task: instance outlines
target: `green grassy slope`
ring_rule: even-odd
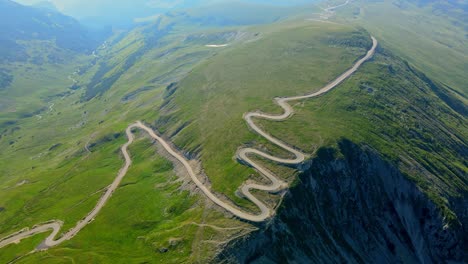
[[[71,61],[69,66],[60,68],[52,78],[44,77],[44,83],[31,74],[26,76],[35,81],[35,90],[25,90],[20,94],[18,89],[27,89],[31,86],[21,85],[11,90],[18,100],[24,100],[27,114],[42,108],[43,98],[47,99],[44,111],[40,111],[41,118],[33,115],[10,116],[8,120],[15,120],[2,125],[0,144],[2,151],[0,155],[0,202],[0,237],[23,228],[53,219],[59,219],[65,222],[63,229],[67,230],[92,209],[103,190],[114,178],[122,165],[118,150],[125,140],[123,133],[126,127],[137,120],[156,120],[166,86],[184,76],[200,61],[216,54],[216,49],[208,48],[198,42],[202,39],[200,31],[187,36],[186,32],[178,33],[178,29],[152,40],[134,62],[126,64],[129,59],[140,51],[141,43],[148,43],[148,31],[153,31],[159,25],[150,25],[109,41],[108,48],[100,50],[93,63]],[[137,261],[142,255],[149,255],[148,260],[163,259],[175,263],[192,259],[202,260],[213,255],[213,251],[218,248],[218,244],[200,241],[214,239],[220,243],[246,230],[221,230],[195,225],[191,222],[213,224],[221,227],[244,225],[234,220],[228,220],[208,207],[204,209],[204,200],[197,196],[189,196],[187,192],[180,192],[182,182],[173,182],[163,185],[163,179],[174,179],[172,170],[153,173],[154,166],[166,163],[157,163],[153,158],[142,162],[147,172],[136,171],[134,182],[140,181],[139,176],[149,178],[143,185],[148,188],[135,184],[122,189],[122,196],[113,197],[116,201],[103,215],[102,223],[97,221],[93,232],[76,237],[72,242],[79,244],[57,248],[58,255],[63,254],[81,261],[108,262],[119,260],[123,263]],[[2,250],[0,262],[9,262],[14,256],[22,255],[32,250],[37,238],[32,238],[19,247],[12,246]],[[99,82],[112,77],[112,83],[91,98],[86,98],[87,91],[95,86],[88,85],[104,64],[106,69],[100,72]],[[114,244],[104,242],[119,228],[119,224],[136,232],[115,240]],[[73,75],[81,89],[71,91],[64,85],[68,75],[77,70],[79,74]],[[42,260],[61,262],[60,258],[55,259],[46,254],[33,256],[23,259],[30,264]],[[225,39],[227,33],[220,29],[203,32],[217,39]],[[135,210],[118,210],[123,201],[128,202],[127,208],[135,205]],[[120,244],[121,255],[107,253],[112,248]],[[142,233],[147,235],[146,242],[135,245]],[[107,233],[94,231],[107,229],[110,222],[116,225]],[[144,198],[140,203],[132,202],[136,194]],[[243,34],[230,42],[245,40],[248,35]],[[82,247],[91,240],[97,242],[93,247]],[[169,248],[169,253],[159,253],[160,248]],[[173,237],[177,246],[168,244]],[[160,233],[173,227],[174,232]],[[33,104],[32,98],[38,98],[38,104]],[[135,218],[137,211],[142,211],[140,217]],[[237,33],[238,29],[227,29],[228,31]],[[140,154],[141,145],[135,152]],[[121,221],[117,224],[116,213]],[[62,92],[61,96],[50,96]],[[36,66],[31,68],[35,71],[39,71]],[[45,94],[42,99],[37,94]],[[52,110],[47,107],[53,105]]]
[[[203,240],[217,240],[222,241],[231,235],[243,230],[218,230],[211,227],[202,227],[197,224],[209,223],[221,227],[225,226],[242,228],[244,224],[224,218],[220,213],[214,211],[197,195],[191,195],[188,190],[180,191],[181,183],[174,174],[172,163],[156,154],[156,149],[149,140],[141,138],[130,148],[134,163],[129,173],[109,203],[93,223],[86,228],[76,237],[62,246],[52,249],[47,252],[25,256],[17,263],[36,263],[40,262],[55,263],[71,262],[84,263],[179,263],[195,261],[202,261],[213,254],[217,246]],[[12,247],[1,251],[8,253],[0,258],[2,262],[12,259],[8,252],[19,249]],[[33,245],[26,243],[31,247],[22,250],[30,250]],[[99,192],[93,196],[99,196]]]
[[[36,115],[39,117],[49,109],[49,102],[72,92],[67,89],[74,84],[70,77],[77,65],[88,62],[89,57],[84,54],[90,54],[97,44],[105,35],[97,37],[90,33],[75,20],[57,12],[25,6],[9,0],[1,0],[0,5],[0,56],[0,130],[3,130],[4,124],[14,122],[20,119]]]
[[[411,0],[401,1],[387,0],[385,1],[357,1],[352,3],[345,8],[338,10],[338,15],[350,22],[360,24],[377,37],[398,55],[407,60],[415,67],[421,70],[431,77],[449,86],[453,89],[464,94],[465,103],[468,90],[466,82],[466,73],[468,69],[468,45],[466,33],[467,23],[463,18],[463,11],[458,8],[447,3],[445,9],[438,9],[436,4],[417,5]]]
[[[266,143],[263,139],[248,131],[242,114],[257,109],[268,112],[280,111],[272,101],[275,96],[297,95],[317,90],[352,65],[354,61],[365,53],[367,47],[371,44],[368,36],[350,27],[320,23],[301,23],[292,26],[289,25],[254,42],[244,44],[235,49],[224,52],[196,69],[179,83],[173,96],[168,97],[159,119],[155,124],[158,129],[168,135],[173,135],[172,139],[177,146],[194,155],[199,155],[205,170],[215,190],[241,202],[235,195],[237,189],[254,171],[236,162],[234,156],[236,149],[245,144],[254,145]],[[355,38],[364,42],[362,46],[354,47],[339,46],[333,41],[339,38]]]
[[[235,195],[237,188],[248,178],[261,180],[252,169],[238,164],[234,156],[237,148],[247,145],[258,146],[279,155],[284,154],[247,129],[242,117],[245,112],[257,109],[267,112],[276,112],[280,110],[271,100],[276,96],[296,95],[315,91],[351,66],[370,46],[369,34],[352,26],[306,21],[290,21],[261,26],[193,29],[184,24],[173,24],[172,17],[164,17],[155,23],[141,27],[109,41],[108,47],[99,51],[96,59],[88,58],[72,61],[65,67],[46,67],[43,83],[39,77],[21,82],[21,78],[14,80],[12,85],[21,89],[38,86],[37,90],[29,89],[23,97],[26,114],[53,103],[53,108],[38,112],[41,116],[8,114],[3,120],[16,122],[4,123],[0,132],[0,237],[22,228],[53,219],[65,220],[64,231],[71,227],[91,210],[105,187],[113,180],[122,164],[119,148],[126,140],[123,132],[128,125],[139,119],[152,124],[188,156],[199,158],[215,190],[247,208],[252,205]],[[466,128],[465,105],[451,95],[440,99],[446,90],[440,82],[432,82],[422,74],[385,50],[380,50],[374,62],[366,64],[363,69],[335,91],[319,99],[296,104],[298,114],[291,120],[279,123],[261,122],[268,130],[311,154],[319,146],[332,145],[342,136],[372,146],[394,162],[430,196],[454,220],[449,200],[466,194]],[[158,155],[149,140],[140,138],[130,149],[135,161],[127,178],[98,217],[72,240],[47,252],[25,256],[19,263],[61,263],[65,262],[106,263],[161,262],[165,263],[206,262],[223,242],[237,236],[240,231],[198,226],[202,223],[224,227],[249,225],[225,217],[201,196],[188,191],[186,185],[177,179],[170,162]],[[0,263],[28,253],[40,238],[36,237],[0,250]],[[67,75],[77,70],[80,89],[55,98],[50,95],[66,92]],[[292,182],[296,171],[268,164],[273,169]],[[397,47],[390,36],[375,30],[387,49]],[[459,90],[460,75],[455,71],[452,83],[441,81]],[[230,44],[222,49],[208,48],[205,44]],[[455,62],[449,66],[459,65],[455,57],[449,54],[447,58]],[[274,203],[278,197],[261,194]],[[396,48],[397,55],[411,53]],[[429,69],[436,62],[430,62],[422,69]]]
[[[242,132],[221,157],[221,162],[203,159],[205,169],[226,169],[224,174],[211,174],[216,189],[233,198],[234,191],[251,171],[231,160],[236,148],[246,142],[259,139],[246,129],[241,117],[243,112],[260,107],[255,100],[260,98],[265,110],[275,110],[270,100],[275,94],[298,93],[311,89],[310,82],[318,88],[347,67],[364,52],[364,48],[347,49],[329,41],[332,37],[351,34],[354,28],[331,25],[307,24],[300,22],[257,27],[240,30],[236,28],[207,29],[187,35],[180,27],[154,40],[125,71],[120,71],[129,57],[139,52],[142,43],[147,43],[145,30],[152,30],[155,24],[140,28],[115,41],[110,40],[109,48],[98,51],[98,57],[92,65],[78,64],[70,72],[80,69],[75,77],[82,88],[59,98],[52,98],[53,110],[42,113],[42,119],[32,116],[20,118],[13,124],[5,125],[0,140],[0,175],[1,179],[0,208],[0,237],[19,229],[53,219],[65,221],[64,230],[69,229],[93,207],[105,187],[113,180],[122,164],[118,149],[125,141],[123,131],[127,125],[137,120],[160,121],[170,114],[167,101],[176,102],[179,95],[191,96],[198,101],[197,86],[188,86],[189,80],[208,67],[210,71],[226,64],[226,69],[237,75],[221,88],[229,90],[242,80],[241,92],[227,107],[230,117],[224,124],[233,123],[232,128]],[[92,224],[70,242],[48,252],[25,257],[22,261],[27,264],[41,261],[58,262],[74,259],[78,262],[126,262],[163,260],[176,263],[195,259],[202,260],[213,255],[219,244],[201,241],[206,240],[225,241],[246,230],[221,230],[194,225],[190,222],[213,224],[222,227],[243,225],[237,221],[227,219],[215,210],[205,207],[203,199],[179,190],[182,182],[173,182],[174,176],[172,170],[158,171],[155,165],[168,163],[157,157],[147,143],[139,142],[130,149],[138,160],[125,182],[126,186],[119,189],[104,210]],[[89,83],[105,62],[106,68],[100,80],[117,75],[111,85],[91,98],[85,98]],[[256,83],[249,84],[256,79],[239,67],[254,54],[263,51],[265,59],[252,66],[257,68],[269,65]],[[13,255],[23,255],[33,248],[12,246],[2,250],[2,261],[9,261]],[[231,43],[226,49],[214,49],[203,46],[214,40]],[[268,82],[270,94],[264,94],[253,86],[275,77]],[[174,87],[169,85],[180,80],[191,71],[190,76],[180,82],[174,97],[168,97]],[[109,236],[116,233],[122,227],[125,235],[109,242]],[[172,248],[168,244],[171,238],[184,240]],[[172,128],[168,125],[159,127],[170,137]],[[288,69],[288,55],[298,66]],[[178,147],[188,147],[181,143],[182,136],[175,136]],[[221,137],[220,125],[211,138]],[[300,81],[284,78],[287,74],[298,77]],[[190,111],[198,105],[186,104]],[[32,246],[36,238],[24,242]],[[240,58],[230,64],[233,55]],[[165,248],[169,248],[168,253],[158,253]],[[238,101],[245,101],[244,105],[236,106]],[[215,106],[223,101],[211,101]],[[204,115],[203,120],[209,120],[211,116]],[[228,95],[235,95],[236,91],[230,91]],[[268,58],[267,53],[277,54]],[[195,66],[204,61],[200,68]],[[194,117],[194,112],[186,117]],[[284,71],[283,75],[274,76]]]
[[[36,115],[40,115],[48,110],[49,102],[57,98],[72,92],[68,89],[73,85],[73,81],[69,79],[77,65],[85,63],[89,58],[77,53],[58,48],[53,41],[29,41],[23,45],[27,46],[27,52],[32,56],[24,62],[2,63],[0,66],[0,71],[10,77],[10,81],[1,86],[0,91],[0,127],[3,122],[13,121],[22,118]]]
[[[380,49],[373,62],[367,64],[355,75],[335,90],[324,96],[315,100],[306,101],[295,108],[297,112],[293,118],[285,122],[272,122],[260,121],[267,131],[272,131],[273,135],[286,135],[286,141],[305,150],[312,144],[333,145],[343,137],[372,147],[381,153],[390,161],[395,164],[439,205],[450,221],[455,216],[449,209],[455,199],[465,197],[468,190],[466,175],[468,171],[466,160],[468,129],[465,115],[458,113],[437,96],[432,85],[440,86],[440,84],[431,83],[410,66],[384,49]]]

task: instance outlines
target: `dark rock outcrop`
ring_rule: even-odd
[[[291,188],[275,218],[259,231],[240,241],[234,242],[220,254],[216,262],[241,263],[445,263],[449,261],[462,262],[467,260],[466,252],[467,242],[466,218],[460,218],[458,223],[447,224],[436,205],[425,195],[394,166],[386,162],[374,151],[366,147],[360,147],[346,140],[339,142],[339,150],[328,148],[321,149],[309,168],[300,177],[300,183]],[[465,205],[455,207],[457,215],[467,215],[467,201],[466,194],[460,203]]]

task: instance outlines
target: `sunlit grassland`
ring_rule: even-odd
[[[186,191],[181,190],[182,181],[174,174],[172,163],[156,154],[156,148],[149,139],[141,138],[130,147],[133,159],[133,166],[117,191],[98,217],[72,240],[59,247],[23,258],[19,263],[34,263],[41,262],[54,263],[64,261],[79,263],[133,263],[137,262],[164,263],[182,263],[192,261],[202,261],[213,255],[217,244],[204,243],[203,240],[226,240],[233,231],[224,231],[214,230],[209,227],[201,227],[196,224],[211,224],[222,227],[242,227],[243,223],[238,223],[234,220],[224,219],[221,214],[207,207],[203,199]],[[196,239],[198,243],[194,246]]]
[[[26,115],[37,114],[39,115],[49,110],[49,102],[53,100],[53,96],[62,93],[67,90],[73,83],[67,78],[73,72],[74,68],[77,63],[73,63],[65,65],[55,65],[51,64],[38,67],[37,65],[27,65],[11,64],[7,68],[15,77],[11,86],[0,91],[1,100],[7,104],[7,107],[0,109],[0,123],[17,119]]]
[[[412,180],[441,208],[447,219],[453,220],[454,215],[448,208],[448,199],[459,197],[468,190],[464,177],[468,170],[464,162],[466,151],[466,138],[468,134],[466,118],[452,109],[433,93],[427,83],[418,78],[402,61],[386,53],[377,53],[374,60],[365,64],[355,75],[331,92],[321,97],[301,102],[295,106],[296,114],[289,120],[282,122],[270,122],[263,120],[258,121],[264,129],[279,137],[283,137],[285,141],[307,151],[312,145],[325,146],[335,145],[340,139],[345,138],[374,148],[397,166]]]
[[[234,155],[240,146],[261,147],[278,155],[287,155],[249,130],[241,116],[248,111],[259,110],[270,113],[279,113],[281,109],[273,102],[273,97],[300,95],[316,91],[350,67],[370,46],[370,38],[366,32],[351,26],[297,20],[265,26],[215,29],[187,34],[180,27],[170,34],[147,41],[144,32],[155,28],[136,29],[105,50],[100,50],[94,64],[84,66],[82,61],[57,69],[49,67],[46,74],[26,80],[19,79],[13,85],[24,88],[32,86],[32,81],[39,88],[21,97],[28,112],[54,104],[53,108],[40,112],[41,118],[33,115],[17,119],[17,123],[6,126],[0,139],[0,208],[0,237],[28,226],[53,219],[64,220],[64,231],[73,226],[93,208],[104,190],[113,180],[123,164],[119,148],[127,141],[124,131],[128,125],[138,120],[151,124],[184,153],[198,155],[214,191],[255,212],[256,208],[249,202],[235,195],[237,190],[246,179],[263,180],[252,169],[238,163]],[[227,218],[218,211],[207,207],[203,197],[180,188],[184,184],[177,180],[171,163],[157,154],[154,145],[138,133],[140,138],[130,148],[134,163],[124,181],[95,220],[70,241],[46,252],[25,257],[18,263],[109,263],[162,262],[160,263],[202,262],[216,250],[216,243],[208,243],[229,239],[233,232],[194,225],[207,222],[221,227],[244,225],[239,221]],[[343,136],[357,142],[365,142],[395,160],[402,152],[414,157],[429,157],[424,166],[434,161],[436,170],[445,172],[454,168],[467,172],[456,153],[447,151],[434,155],[425,150],[428,130],[421,138],[407,138],[399,127],[426,127],[433,123],[414,124],[421,114],[418,109],[407,123],[402,124],[388,117],[383,106],[396,104],[393,110],[408,106],[402,90],[392,91],[401,86],[422,95],[404,79],[416,80],[399,62],[378,55],[377,62],[366,63],[361,71],[331,93],[317,99],[296,104],[297,116],[285,122],[259,121],[266,130],[310,154],[318,147],[333,144]],[[434,104],[444,110],[437,125],[455,130],[466,137],[466,129],[455,114],[429,92]],[[100,80],[116,78],[115,82],[90,99],[83,96],[87,84],[101,70]],[[63,97],[47,98],[51,94],[66,92],[71,83],[67,76],[79,68],[87,70],[76,76],[82,88]],[[39,237],[25,241],[24,247],[12,246],[0,250],[6,261],[18,252],[27,253]],[[467,188],[449,172],[438,183],[449,185],[451,194],[456,195],[457,188]],[[265,162],[266,166],[289,181],[293,181],[296,171]],[[401,76],[386,75],[387,64],[395,66]],[[461,143],[442,136],[435,141],[455,145]],[[134,53],[144,54],[129,66],[126,62]],[[417,175],[409,175],[425,187],[428,181]],[[205,44],[226,44],[230,45],[219,49],[207,48]],[[263,193],[258,193],[274,205],[276,197]],[[224,33],[233,31],[243,37],[230,38]],[[383,43],[392,48],[389,37],[382,34]],[[438,198],[438,190],[428,187],[427,192]],[[448,157],[454,158],[445,169],[441,165]],[[175,93],[167,88],[172,83],[177,83]],[[385,137],[396,136],[396,146]],[[372,92],[362,88],[363,84],[371,86]],[[354,40],[364,45],[352,46]],[[393,135],[384,134],[389,129]],[[393,81],[383,82],[384,77]],[[421,147],[409,152],[416,145]],[[350,41],[344,44],[336,40]],[[29,100],[39,97],[40,101]]]
[[[290,96],[312,92],[317,90],[350,67],[355,60],[364,55],[366,48],[354,48],[335,45],[328,41],[340,36],[345,37],[356,33],[364,42],[369,40],[369,36],[358,32],[352,27],[324,23],[308,22],[295,22],[293,27],[284,26],[277,32],[269,32],[256,41],[240,45],[234,49],[219,54],[198,67],[179,83],[179,87],[168,106],[168,113],[159,120],[157,124],[158,129],[171,133],[186,122],[190,123],[172,139],[178,147],[193,152],[199,152],[203,167],[211,182],[214,190],[228,196],[243,205],[247,205],[245,201],[235,196],[236,189],[255,171],[238,163],[234,157],[237,149],[244,145],[269,145],[263,139],[248,130],[242,115],[249,111],[260,110],[266,112],[279,113],[281,109],[273,103],[273,98],[279,96]]]
[[[390,1],[385,1],[372,3],[361,1],[357,1],[338,11],[341,20],[347,21],[361,25],[378,38],[381,43],[385,43],[390,49],[432,78],[438,80],[456,90],[465,94],[465,103],[468,90],[466,82],[466,74],[468,67],[468,48],[464,24],[449,17],[436,15],[431,11],[431,5],[421,8],[408,3],[401,8]]]
[[[0,237],[33,225],[54,219],[64,221],[63,232],[72,227],[93,208],[106,187],[113,181],[123,163],[120,153],[120,146],[127,140],[124,131],[128,125],[138,120],[156,120],[166,86],[179,79],[204,58],[212,55],[215,51],[203,46],[184,42],[180,37],[167,36],[167,45],[156,46],[146,52],[144,56],[122,74],[109,92],[88,101],[82,100],[83,89],[58,97],[53,97],[46,101],[54,106],[39,112],[40,116],[27,115],[15,120],[14,124],[4,126],[0,143],[2,150],[0,154],[0,208]],[[147,192],[138,184],[133,184],[131,176],[110,200],[116,199],[113,205],[109,204],[107,216],[104,211],[102,220],[96,219],[96,227],[72,240],[69,246],[57,248],[45,253],[36,254],[22,260],[27,263],[71,261],[75,257],[79,263],[91,261],[96,263],[118,261],[121,256],[120,264],[135,261],[134,257],[148,255],[148,259],[168,260],[166,262],[178,263],[194,257],[200,261],[213,254],[217,244],[203,242],[194,249],[191,240],[215,239],[222,241],[229,239],[231,231],[217,232],[191,224],[197,221],[225,226],[240,225],[236,220],[226,219],[220,214],[204,208],[203,198],[179,191],[182,182],[171,182],[155,189],[154,185],[165,180],[174,180],[173,170],[164,163],[149,159],[141,162],[144,169],[138,170],[135,161],[135,182],[141,183],[138,177],[146,179]],[[83,63],[76,63],[74,67],[64,67],[57,83],[44,77],[44,83],[36,82],[38,92],[46,96],[69,91],[68,75],[83,67]],[[123,59],[139,49],[139,43],[124,39],[121,47],[100,51],[97,62],[118,54]],[[6,260],[14,255],[28,253],[24,250],[38,240],[25,241],[25,247],[9,247],[1,251]],[[98,62],[82,75],[74,75],[81,85],[85,84],[97,70]],[[127,232],[120,232],[116,220],[120,220],[120,225],[135,231],[132,236]],[[169,245],[170,238],[184,238],[177,246]],[[143,225],[137,221],[150,221],[150,226],[142,229],[134,226]],[[112,67],[121,67],[117,59],[109,70],[109,76],[115,72]],[[159,165],[169,170],[159,172],[153,175],[151,169],[157,170]],[[132,154],[144,153],[144,148],[136,146]],[[138,236],[147,235],[146,242],[136,243]],[[115,236],[114,244],[108,244],[108,238],[119,233],[121,237]],[[86,247],[90,240],[98,242],[95,248]],[[169,246],[170,252],[162,254],[158,250]],[[142,209],[141,218],[135,219],[136,211]],[[35,111],[36,105],[30,105],[26,112]],[[29,93],[17,97],[27,101]],[[48,90],[48,84],[57,86],[56,90]],[[133,198],[139,195],[141,199],[135,203]],[[121,247],[119,253],[111,248]],[[167,234],[161,231],[175,229]],[[99,230],[110,230],[106,234]],[[125,55],[119,54],[125,48]],[[150,148],[147,141],[145,147]]]
[[[31,59],[24,62],[4,63],[0,67],[14,78],[10,86],[0,88],[0,125],[7,121],[14,121],[18,119],[35,115],[40,115],[49,110],[50,102],[71,92],[68,88],[72,86],[73,82],[69,77],[76,69],[77,65],[85,64],[89,60],[89,56],[74,53],[70,51],[62,50],[56,47],[55,43],[48,41],[30,41],[23,44]]]
[[[47,233],[43,233],[23,240],[18,244],[12,244],[2,249],[2,254],[0,254],[0,263],[8,263],[14,260],[18,261],[32,253],[33,249],[43,241],[49,234]]]

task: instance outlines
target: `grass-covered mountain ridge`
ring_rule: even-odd
[[[276,193],[254,191],[254,195],[269,207],[279,209],[273,217],[260,224],[241,221],[207,199],[187,176],[183,167],[144,131],[132,130],[136,140],[127,149],[133,161],[127,173],[99,214],[73,238],[44,252],[31,253],[50,233],[43,233],[0,248],[0,262],[45,263],[129,263],[286,262],[426,262],[463,261],[467,221],[467,147],[466,96],[462,71],[464,45],[460,45],[460,27],[432,14],[427,4],[419,6],[410,1],[403,9],[392,1],[356,1],[325,14],[322,8],[343,3],[335,1],[305,8],[286,8],[284,13],[275,6],[243,13],[242,4],[220,11],[221,4],[205,9],[175,10],[130,30],[116,32],[91,54],[59,48],[66,60],[34,64],[29,60],[2,64],[0,73],[6,86],[0,99],[0,201],[0,239],[22,229],[50,221],[64,222],[58,237],[72,228],[92,210],[124,164],[121,148],[127,141],[126,128],[140,119],[187,159],[205,186],[218,197],[250,214],[258,214],[258,208],[242,195],[238,189],[246,183],[270,183],[252,168],[240,163],[235,153],[242,148],[256,148],[279,158],[290,159],[291,155],[250,129],[243,118],[246,112],[282,113],[272,98],[295,96],[316,92],[355,64],[372,46],[371,35],[378,39],[379,45],[373,57],[336,88],[319,97],[291,103],[295,114],[285,121],[253,120],[261,129],[307,155],[309,159],[299,166],[285,166],[254,156],[250,158],[289,184],[290,190]],[[51,49],[34,44],[33,57]],[[423,19],[439,32],[415,22],[414,18]],[[418,45],[413,45],[413,30],[418,34]],[[383,10],[400,18],[393,22]],[[28,43],[44,41],[33,37]]]

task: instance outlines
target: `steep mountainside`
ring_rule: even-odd
[[[119,150],[126,140],[124,132],[128,124],[141,120],[148,124],[162,122],[171,112],[171,101],[175,102],[185,89],[199,89],[199,85],[190,86],[188,76],[198,79],[200,72],[213,73],[231,61],[232,55],[241,56],[225,73],[232,72],[234,79],[242,80],[242,92],[224,108],[231,117],[222,124],[232,124],[248,138],[258,139],[243,128],[242,113],[258,105],[257,98],[268,108],[275,93],[286,94],[297,81],[283,77],[290,74],[303,80],[298,84],[302,92],[308,90],[310,81],[319,87],[351,65],[354,60],[365,52],[369,43],[368,36],[347,26],[296,21],[245,28],[203,28],[193,32],[175,25],[163,34],[158,34],[172,23],[160,21],[108,40],[104,48],[98,50],[92,63],[70,72],[80,88],[62,96],[51,98],[50,107],[36,116],[29,116],[7,125],[0,139],[2,149],[0,163],[2,186],[7,191],[1,193],[0,233],[5,236],[16,230],[54,219],[64,221],[63,231],[71,228],[91,210],[102,192],[115,177],[122,164]],[[167,263],[194,262],[207,262],[227,242],[253,230],[251,225],[226,216],[222,210],[205,201],[204,197],[187,190],[195,190],[188,182],[179,180],[183,175],[178,168],[157,154],[150,141],[139,135],[137,141],[129,148],[134,162],[128,175],[96,219],[71,240],[46,252],[23,256],[39,244],[42,236],[34,237],[2,249],[1,262],[20,257],[19,263],[53,262],[66,255],[78,262],[148,262],[163,261]],[[208,174],[222,195],[236,197],[234,191],[252,170],[236,164],[231,158],[237,147],[245,142],[243,138],[231,142],[221,158],[233,164],[231,174]],[[267,95],[258,89],[256,94],[248,95],[256,76],[243,70],[243,61],[255,54],[263,58],[250,66],[256,68],[271,65],[260,76],[259,82],[267,80],[272,72],[288,71],[269,82],[276,85]],[[353,36],[363,40],[365,47],[344,48],[325,41],[330,38]],[[176,129],[185,119],[167,119],[167,126],[159,126],[165,137],[179,139]],[[88,91],[96,91],[91,84],[95,75],[98,82],[110,84],[88,99],[84,99]],[[204,100],[196,90],[187,90],[194,101],[186,107],[195,107]],[[209,91],[206,95],[228,89],[230,94],[236,94],[228,85]],[[188,157],[194,157],[191,149],[176,141]],[[209,168],[223,165],[216,160],[203,166]],[[222,132],[217,127],[210,136],[220,138]],[[225,48],[215,48],[205,45],[229,43]],[[297,67],[288,67],[288,57],[297,62]],[[249,202],[234,197],[242,205],[251,206]],[[238,177],[235,170],[244,171],[244,178]],[[225,175],[231,179],[223,186],[222,182]],[[247,103],[239,108],[233,106],[242,101]],[[279,197],[275,196],[271,200],[274,204]],[[204,113],[203,119],[209,118],[209,113]],[[252,95],[257,99],[245,100]],[[286,175],[295,174],[291,169]],[[217,105],[221,102],[211,101]]]
[[[91,53],[106,36],[106,33],[99,36],[92,33],[82,26],[74,19],[49,9],[23,6],[8,0],[0,0],[0,129],[4,130],[5,124],[15,123],[19,119],[34,116],[40,117],[42,112],[48,111],[52,98],[72,92],[68,88],[74,86],[76,80],[71,76],[79,64],[87,64],[91,57]]]
[[[432,10],[445,10],[443,14],[455,14],[459,1],[448,1],[450,12],[442,1],[351,1],[334,11],[313,7],[296,8],[233,3],[225,6],[179,10],[155,17],[127,31],[117,32],[96,49],[78,47],[58,39],[64,29],[76,32],[70,39],[88,38],[74,20],[47,11],[21,7],[5,0],[0,0],[4,6],[25,12],[21,20],[5,24],[21,31],[4,35],[20,53],[14,59],[7,56],[0,66],[0,204],[0,240],[20,230],[51,222],[61,224],[58,237],[74,227],[88,215],[109,189],[113,194],[95,217],[71,239],[41,252],[30,252],[37,247],[44,249],[46,233],[23,239],[19,244],[9,243],[0,249],[0,263],[207,263],[212,262],[295,263],[312,262],[333,263],[466,262],[468,201],[468,135],[464,67],[466,63],[466,32],[456,15],[449,15],[453,21]],[[252,147],[284,159],[291,155],[248,128],[243,116],[247,112],[281,113],[273,98],[314,93],[355,64],[372,46],[371,36],[378,38],[379,46],[371,60],[365,62],[358,71],[330,92],[313,99],[293,102],[294,115],[282,122],[253,120],[264,131],[306,154],[307,161],[297,166],[284,166],[256,157],[251,158],[289,184],[292,189],[271,193],[257,191],[253,194],[270,208],[278,208],[276,215],[264,223],[256,224],[240,220],[208,199],[193,182],[181,165],[147,134],[128,126],[139,121],[150,127],[187,159],[197,177],[216,198],[239,207],[245,213],[258,215],[258,208],[241,194],[240,187],[253,182],[267,185],[269,181],[241,162],[235,152],[242,148]],[[132,162],[126,175],[115,189],[109,187],[124,166],[122,148],[128,141],[126,132],[136,136],[128,149]],[[334,1],[328,5],[342,5],[343,1]]]
[[[2,149],[0,163],[2,187],[6,191],[1,193],[0,231],[2,238],[14,231],[54,219],[63,221],[62,231],[70,229],[92,209],[103,190],[113,181],[122,164],[119,150],[126,140],[124,132],[127,125],[141,119],[147,124],[156,121],[170,96],[178,88],[176,84],[196,68],[228,51],[238,49],[258,51],[266,41],[278,39],[278,43],[272,43],[270,48],[294,54],[296,60],[303,62],[305,58],[300,56],[300,50],[306,50],[312,60],[324,61],[325,54],[330,54],[328,65],[333,66],[343,62],[342,69],[365,50],[347,50],[318,41],[327,35],[325,29],[314,33],[318,25],[308,29],[307,23],[299,22],[253,27],[212,27],[191,28],[186,22],[175,23],[170,16],[112,37],[94,53],[93,58],[56,72],[65,80],[69,77],[68,85],[61,85],[62,93],[51,92],[42,110],[5,123],[0,138]],[[179,169],[157,153],[151,142],[137,132],[137,141],[129,148],[133,161],[131,168],[121,185],[96,219],[71,240],[44,253],[24,255],[39,244],[43,236],[38,236],[1,249],[0,263],[21,257],[19,262],[30,263],[59,261],[64,253],[78,262],[148,262],[163,261],[167,263],[194,262],[205,262],[213,257],[222,244],[251,231],[253,227],[230,217],[197,194],[190,182],[186,181]],[[354,28],[329,25],[335,35],[351,33]],[[35,87],[47,92],[48,86],[38,83]],[[229,44],[223,48],[214,48],[209,44]],[[318,83],[323,84],[324,80],[317,73]],[[315,69],[318,64],[310,63],[308,67]],[[300,74],[301,66],[292,71]],[[295,32],[287,34],[291,27]],[[303,43],[310,43],[310,49]],[[228,58],[224,56],[218,62]]]
[[[297,106],[297,115],[288,121],[280,123],[262,122],[268,131],[274,131],[273,135],[288,134],[288,142],[303,149],[313,144],[318,144],[335,147],[319,149],[311,163],[305,165],[296,186],[288,193],[276,219],[266,224],[265,229],[254,234],[220,254],[220,260],[259,263],[277,262],[358,263],[439,263],[451,260],[461,262],[468,257],[464,251],[467,245],[468,224],[467,197],[468,192],[466,158],[468,154],[466,116],[466,106],[461,103],[462,111],[458,111],[438,97],[437,90],[442,88],[387,51],[380,49],[375,59],[337,89],[319,100],[305,102],[303,106]],[[272,243],[275,250],[262,250]]]
[[[234,244],[228,249],[221,253],[217,262],[232,263],[423,263],[445,263],[450,260],[460,263],[466,259],[466,230],[462,231],[460,226],[448,227],[436,206],[412,183],[407,180],[396,167],[384,161],[375,151],[365,147],[360,147],[347,140],[339,141],[339,148],[324,148],[319,150],[317,157],[312,160],[312,165],[300,176],[298,184],[287,194],[276,218],[265,225],[264,229]],[[461,207],[466,201],[460,201]]]
[[[448,90],[453,90],[454,95],[458,96],[467,104],[468,87],[465,76],[468,65],[468,43],[467,34],[468,26],[466,1],[441,1],[395,0],[386,0],[384,1],[356,1],[338,10],[338,20],[347,21],[347,23],[357,23],[369,30],[377,37],[388,45],[391,50],[412,64],[416,68],[421,70],[430,77],[448,86]]]
[[[65,49],[77,52],[90,52],[97,46],[97,42],[91,34],[80,25],[77,21],[72,18],[51,10],[29,7],[21,5],[9,0],[0,0],[0,62],[11,61],[26,61],[29,57],[26,46],[20,44],[32,40],[37,41],[50,41],[56,44],[58,48]]]

